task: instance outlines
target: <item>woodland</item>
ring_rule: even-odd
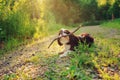
[[[120,0],[0,0],[0,80],[120,80]],[[84,25],[80,30],[75,33],[77,35],[85,32],[89,33],[94,37],[95,41],[94,45],[90,48],[80,45],[76,49],[76,50],[66,57],[60,59],[58,54],[63,48],[58,45],[56,41],[49,49],[47,48],[50,43],[58,33],[61,28],[73,30],[80,25]]]

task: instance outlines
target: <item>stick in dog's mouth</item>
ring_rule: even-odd
[[[68,36],[74,33],[82,27],[82,25],[79,26],[79,27],[74,30],[74,31],[67,35],[61,36],[56,37],[58,38],[53,39],[53,40],[48,47],[49,48],[50,48],[54,41],[58,40],[59,38]]]

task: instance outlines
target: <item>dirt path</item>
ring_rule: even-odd
[[[89,33],[96,36],[99,35],[100,35],[107,38],[120,39],[120,30],[114,29],[103,28],[99,26],[86,26],[88,27],[84,27],[80,29],[80,33],[85,32]]]
[[[30,78],[32,79],[38,77],[43,77],[41,76],[45,77],[44,73],[49,69],[48,64],[49,66],[48,61],[49,63],[53,62],[52,63],[55,61],[60,65],[67,65],[69,62],[66,61],[66,59],[58,59],[58,55],[57,53],[61,51],[63,48],[60,47],[56,44],[58,43],[54,43],[50,49],[46,48],[48,47],[48,45],[54,37],[55,36],[51,36],[53,37],[45,38],[42,40],[35,41],[34,43],[20,47],[19,49],[9,53],[10,54],[5,54],[0,60],[0,78],[3,78],[3,76],[11,74],[15,74],[14,73],[18,76],[19,76],[19,79],[17,80],[24,80],[23,74],[25,76],[31,77]],[[105,29],[98,26],[86,26],[88,27],[84,27],[80,29],[81,30],[76,33],[79,34],[77,33],[87,32],[94,36],[97,36],[98,34],[103,36],[104,37],[111,38],[120,39],[120,32],[116,30],[110,29]],[[54,57],[53,61],[52,58],[52,57]],[[47,60],[48,62],[46,62]],[[61,62],[62,60],[62,64]]]
[[[53,37],[49,37],[51,38],[45,38],[44,40],[40,40],[36,41],[32,44],[29,44],[25,46],[20,47],[20,49],[14,51],[9,53],[10,54],[5,54],[0,60],[0,77],[4,76],[5,75],[13,73],[17,73],[17,70],[22,71],[25,73],[27,72],[29,76],[33,76],[31,77],[33,78],[37,76],[37,73],[41,72],[40,75],[44,73],[45,69],[46,69],[44,65],[44,67],[39,66],[41,65],[36,65],[30,61],[30,58],[34,57],[35,55],[36,57],[36,53],[40,53],[43,54],[41,52],[47,51],[48,50],[46,45],[50,42],[49,41],[53,39]],[[45,53],[49,55],[46,56],[48,56],[50,55],[47,53]]]

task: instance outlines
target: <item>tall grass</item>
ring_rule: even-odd
[[[101,26],[109,28],[113,28],[120,29],[120,19],[116,19],[112,21],[103,22],[105,23],[101,24]]]

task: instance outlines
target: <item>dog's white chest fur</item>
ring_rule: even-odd
[[[63,45],[65,46],[64,53],[59,56],[62,57],[67,56],[67,54],[71,52],[70,47],[70,45]]]
[[[65,51],[70,50],[70,47],[72,46],[68,45],[64,45],[65,47]]]
[[[65,52],[59,56],[62,57],[67,56],[68,53],[72,51],[70,51],[71,45],[66,44],[70,42],[69,38],[70,37],[65,35],[68,35],[65,29],[62,29],[59,36],[64,36],[60,38],[60,43],[64,45],[65,48],[63,52]]]
[[[62,37],[60,40],[61,43],[65,45],[66,44],[69,42],[69,37],[68,36],[66,37]]]

